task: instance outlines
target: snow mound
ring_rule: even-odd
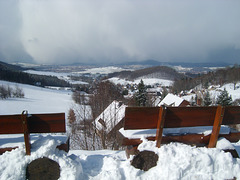
[[[155,147],[156,142],[143,139],[143,143],[140,144],[138,148],[141,151],[147,150],[155,152],[159,158],[156,166],[146,171],[141,170],[134,168],[131,164],[131,158],[126,160],[125,151],[113,151],[109,150],[91,151],[78,150],[70,151],[67,155],[64,151],[60,151],[55,147],[60,143],[50,136],[45,137],[41,136],[32,144],[32,153],[29,157],[25,155],[25,150],[23,146],[10,152],[7,152],[0,156],[0,180],[24,180],[26,176],[25,176],[27,164],[38,158],[46,157],[55,161],[59,164],[61,170],[60,177],[61,180],[70,179],[83,180],[81,179],[97,180],[102,179],[106,180],[117,179],[115,180],[134,179],[138,180],[145,179],[157,180],[174,179],[190,179],[207,180],[213,179],[220,180],[237,178],[240,179],[240,159],[232,157],[230,153],[226,153],[220,149],[217,149],[220,147],[225,147],[229,143],[225,140],[221,139],[217,148],[197,148],[179,143],[172,143],[165,145],[163,145],[159,148]],[[233,146],[240,146],[240,141]]]
[[[158,165],[150,170],[143,176],[150,179],[155,179],[158,177],[157,179],[205,179],[231,179],[234,177],[240,178],[239,169],[240,171],[240,160],[232,157],[230,153],[226,153],[220,149],[214,148],[199,148],[193,147],[179,143],[173,143],[161,146],[161,148],[155,148],[155,142],[149,142],[145,140],[140,145],[138,149],[141,151],[146,150],[150,150],[155,152],[159,157]]]
[[[147,150],[155,152],[159,157],[159,159],[156,166],[146,171],[139,170],[130,165],[133,155],[130,159],[126,159],[124,151],[80,151],[74,151],[71,153],[78,153],[83,169],[84,178],[96,180],[101,179],[109,180],[112,179],[134,179],[139,180],[143,179],[160,180],[173,179],[171,180],[182,179],[191,179],[206,180],[211,179],[222,180],[227,179],[240,178],[240,159],[235,159],[228,153],[216,148],[199,148],[193,147],[179,143],[174,143],[163,145],[159,148],[155,147],[156,142],[143,139],[143,143],[139,145],[139,150],[142,151]],[[226,144],[223,141],[219,144]]]
[[[32,149],[30,157],[25,155],[25,148],[22,146],[10,152],[7,152],[0,156],[0,180],[22,180],[26,179],[26,168],[29,163],[34,160],[39,158],[46,157],[55,161],[59,164],[61,170],[60,179],[64,180],[67,179],[71,180],[79,179],[82,173],[82,167],[77,157],[73,155],[69,156],[63,151],[56,149],[59,144],[59,142],[49,135],[49,136],[45,137],[41,136],[32,144]]]

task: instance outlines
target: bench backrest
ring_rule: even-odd
[[[217,107],[215,106],[213,107],[167,107],[166,110],[164,128],[193,127],[198,126],[212,126],[216,115]],[[125,130],[136,129],[152,129],[157,127],[157,123],[159,118],[159,114],[160,108],[158,107],[126,107],[125,116],[125,121],[124,128]],[[225,111],[224,113],[222,125],[240,124],[240,106],[227,106],[229,107],[224,107]]]
[[[30,155],[30,143],[29,134],[32,133],[59,133],[66,132],[65,119],[65,113],[42,114],[28,114],[24,111],[22,114],[16,115],[0,115],[0,134],[24,134],[24,137],[26,149],[26,154]]]
[[[157,129],[156,140],[159,141],[157,146],[160,146],[163,128],[178,128],[185,127],[208,126],[213,126],[213,130],[209,141],[209,147],[215,147],[216,143],[219,133],[221,125],[240,124],[240,106],[230,106],[226,107],[216,106],[209,107],[159,107],[127,107],[125,113],[125,121],[124,128],[125,130],[136,129]],[[202,138],[201,136],[197,138]]]
[[[65,121],[65,114],[63,113],[56,113],[54,114],[33,114],[29,115],[25,114],[19,115],[0,115],[0,134],[19,134],[24,133],[23,124],[23,119],[27,118],[28,129],[29,133],[51,133],[66,132]]]

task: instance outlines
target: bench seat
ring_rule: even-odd
[[[211,134],[212,130],[212,126],[204,126],[200,127],[196,127],[180,128],[164,128],[163,131],[163,136],[172,136],[176,135],[193,134],[202,134],[206,136]],[[121,128],[119,131],[123,136],[129,139],[132,139],[152,137],[156,135],[156,133],[157,129],[148,129],[130,130],[124,130],[124,128]],[[228,134],[231,132],[231,128],[227,126],[221,126],[220,133],[218,134]]]

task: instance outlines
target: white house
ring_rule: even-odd
[[[117,101],[113,101],[99,116],[95,119],[94,124],[97,130],[100,131],[104,130],[106,134],[110,133],[119,123],[121,123],[125,115],[125,111],[126,105],[122,104],[122,103]]]
[[[162,106],[162,105],[166,106],[177,107],[187,106],[191,104],[190,103],[182,98],[170,93],[158,104],[158,106]]]

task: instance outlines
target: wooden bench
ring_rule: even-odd
[[[45,114],[28,114],[27,111],[23,111],[22,114],[16,115],[1,115],[0,118],[0,134],[24,134],[24,141],[26,150],[26,154],[29,155],[31,154],[30,133],[65,133],[66,131],[65,120],[65,113]],[[69,147],[69,140],[58,146],[59,149],[64,150],[68,153]],[[6,147],[4,148],[0,148],[0,154],[4,153],[6,151],[10,151],[18,147]]]
[[[124,131],[128,130],[151,129],[156,129],[156,134],[153,136],[147,137],[148,140],[156,140],[156,146],[159,147],[163,144],[174,142],[179,142],[191,145],[202,146],[206,146],[213,149],[216,145],[218,138],[223,137],[227,139],[231,142],[237,142],[240,138],[240,132],[231,132],[227,134],[219,134],[221,125],[229,125],[240,124],[240,106],[230,106],[226,107],[218,106],[212,107],[127,107],[125,113]],[[209,135],[192,133],[190,134],[167,134],[163,135],[163,129],[168,128],[178,128],[201,127],[204,126],[212,126],[212,131]],[[129,138],[125,137],[122,144],[126,146],[132,145],[133,146],[137,146],[142,142],[140,138]]]

